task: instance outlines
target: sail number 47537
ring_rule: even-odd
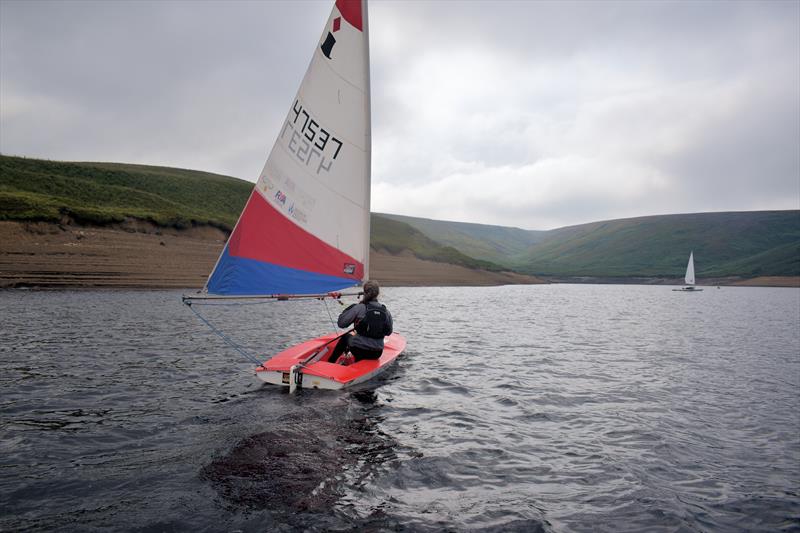
[[[281,138],[286,144],[287,149],[302,163],[313,168],[312,160],[314,160],[317,175],[323,170],[328,172],[341,150],[343,143],[320,125],[303,106],[297,99],[294,104],[281,134]],[[286,135],[291,132],[287,142]]]

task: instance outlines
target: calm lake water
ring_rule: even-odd
[[[304,391],[294,395],[255,380],[249,363],[206,329],[172,291],[0,291],[0,513],[0,530],[385,531],[800,531],[800,289],[709,288],[698,294],[673,293],[669,287],[553,285],[483,288],[387,288],[382,299],[394,313],[396,330],[408,336],[408,350],[381,380],[350,392]],[[204,314],[252,351],[268,354],[332,328],[324,302],[312,301],[229,307],[203,307]],[[334,317],[340,306],[327,303]]]

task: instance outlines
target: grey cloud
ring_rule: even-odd
[[[312,30],[304,18],[309,14],[285,4],[250,2],[2,2],[0,54],[0,87],[3,100],[2,152],[65,159],[95,159],[124,158],[128,161],[181,165],[196,169],[200,163],[211,166],[202,169],[223,172],[247,178],[257,174],[305,69],[322,24]],[[325,2],[305,6],[315,19],[324,20],[329,5]],[[44,100],[70,119],[61,120],[35,108]],[[206,156],[216,150],[221,154],[239,151],[227,161],[213,162]],[[21,98],[30,100],[34,108],[15,113],[14,106]]]
[[[411,188],[442,180],[463,165],[481,165],[494,187],[505,185],[490,177],[493,169],[523,168],[550,157],[591,159],[655,174],[668,183],[659,189],[643,185],[639,195],[615,195],[614,167],[596,169],[596,176],[586,176],[586,193],[575,192],[574,172],[569,195],[553,189],[552,197],[531,199],[529,204],[481,200],[480,191],[452,192],[452,211],[467,220],[494,223],[562,225],[604,218],[674,212],[800,207],[800,2],[637,1],[601,2],[413,2],[375,1],[371,2],[374,180]],[[260,169],[309,61],[333,0],[310,2],[96,2],[0,0],[0,152],[68,160],[110,160],[197,168],[253,180]],[[426,125],[431,79],[459,50],[476,61],[454,74],[453,91],[470,94],[438,94],[437,106],[464,105],[443,124]],[[490,62],[507,62],[514,71],[495,80],[481,79],[480,63],[488,57]],[[378,197],[372,200],[390,211],[409,214],[420,208],[410,192],[402,206]],[[663,100],[636,102],[641,92],[662,95]],[[684,140],[666,149],[673,128]],[[715,91],[730,96],[730,101],[714,102]],[[513,86],[513,81],[532,79],[536,85]],[[434,53],[442,63],[424,63]]]
[[[791,88],[771,86],[755,88],[745,104],[737,108],[736,112],[698,132],[694,142],[683,152],[661,162],[664,168],[670,169],[682,194],[713,205],[711,201],[734,204],[744,198],[757,205],[776,199],[786,199],[785,206],[798,208],[800,203],[800,129],[798,122],[800,115],[800,103]]]

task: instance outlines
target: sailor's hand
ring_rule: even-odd
[[[341,296],[342,296],[341,292],[337,291],[333,291],[326,294],[333,299],[342,306],[345,304],[341,301]]]

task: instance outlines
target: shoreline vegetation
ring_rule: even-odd
[[[215,227],[202,225],[182,229],[161,227],[146,221],[129,219],[123,222],[102,226],[91,226],[66,223],[0,221],[0,288],[31,287],[45,288],[198,289],[203,286],[225,243],[227,232]],[[373,249],[370,256],[371,276],[386,286],[484,286],[518,284],[561,283],[592,283],[681,285],[683,280],[678,278],[636,277],[613,278],[593,277],[556,277],[547,279],[508,271],[488,270],[420,259],[406,250],[399,253]],[[747,279],[736,277],[701,279],[699,285],[800,287],[800,276],[763,276]]]

